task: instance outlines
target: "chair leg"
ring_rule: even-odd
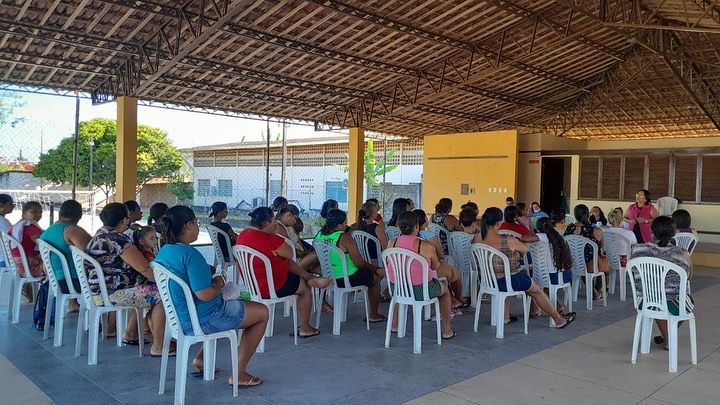
[[[581,277],[573,275],[572,290],[572,297],[574,302],[578,302],[579,291],[579,287],[581,279]]]
[[[363,289],[363,295],[365,307],[366,328],[369,332],[370,328],[369,309],[369,300],[368,291],[367,289]]]
[[[320,322],[322,310],[322,305],[326,291],[327,290],[323,289],[317,291],[318,298],[316,302],[316,321],[315,328],[318,329],[320,328]]]
[[[496,304],[497,306],[498,299],[496,295],[491,294],[490,296],[491,300],[491,326],[497,326],[497,315]]]
[[[19,321],[20,306],[21,304],[22,290],[25,284],[21,281],[15,283],[15,290],[13,296],[13,300],[12,323],[16,325]]]
[[[477,304],[475,311],[474,328],[474,332],[477,332],[478,330],[480,315],[481,303],[482,293],[478,293],[476,300]]]
[[[215,371],[217,341],[213,339],[203,341],[203,356],[204,362],[203,379],[206,381],[213,381],[215,376]]]
[[[550,297],[549,295],[550,302],[553,308],[557,308],[557,296],[558,290],[556,286],[551,285],[549,288]],[[552,317],[549,317],[549,324],[550,328],[555,327],[555,323]]]
[[[641,336],[641,332],[643,320],[643,316],[639,312],[636,316],[634,331],[631,358],[631,363],[636,365],[638,347],[640,342]]]
[[[66,308],[69,297],[65,294],[61,294],[60,296],[55,298],[55,314],[54,337],[54,346],[59,347],[62,345],[64,329],[64,323],[66,315]],[[47,322],[46,325],[50,325]],[[50,308],[48,305],[48,309]]]
[[[78,322],[76,328],[75,356],[76,357],[80,356],[81,347],[84,334],[87,315],[88,310],[83,305],[80,309],[78,315]]]
[[[697,341],[696,330],[695,317],[689,319],[689,332],[690,338],[691,354],[691,358],[692,364],[697,365]]]
[[[10,273],[10,279],[8,303],[8,320],[12,321],[14,312],[15,288],[16,290],[15,283],[17,282],[14,274]]]
[[[342,315],[342,322],[346,322],[347,320],[347,311],[351,292],[345,292],[345,293],[341,295],[342,309],[341,313]],[[353,294],[353,300],[355,300],[356,294]],[[357,301],[353,301],[354,304]]]
[[[294,343],[294,345],[298,345],[298,315],[297,296],[294,296],[292,301],[289,302],[291,302],[291,306],[293,318]]]
[[[437,300],[434,305],[435,307],[436,314],[438,314],[438,316],[436,316],[436,326],[437,340],[437,344],[440,345],[442,344],[442,333],[441,322],[440,315],[439,317],[440,311],[439,303]]]
[[[626,268],[622,266],[619,270],[620,275],[619,278],[619,288],[620,300],[622,301],[626,301],[627,297],[627,293],[626,286],[627,281]]]
[[[471,305],[474,309],[475,308],[477,307],[481,297],[478,292],[477,283],[477,279],[478,275],[471,272],[470,279],[470,289]]]
[[[388,312],[387,320],[386,324],[385,343],[385,347],[388,348],[390,347],[391,330],[394,319],[395,313],[394,309],[395,305],[395,298],[393,297],[390,302]]]
[[[593,308],[593,281],[595,279],[589,276],[586,276],[586,309],[590,312]]]
[[[607,308],[607,300],[608,296],[607,291],[607,286],[606,282],[607,278],[605,273],[600,273],[601,282],[602,284],[603,302],[603,306]]]
[[[290,315],[290,303],[289,301],[285,301],[284,303],[283,314],[284,317],[289,317]]]
[[[524,314],[524,334],[528,335],[529,310],[531,302],[531,298],[525,294],[522,295]]]
[[[422,327],[423,311],[423,306],[417,305],[412,305],[413,311],[413,354],[421,354]],[[440,318],[439,314],[436,314],[436,318],[439,319]]]
[[[399,304],[398,309],[398,337],[401,338],[405,337],[406,333],[407,311],[407,305],[403,304]]]
[[[100,314],[96,311],[91,311],[90,315],[92,319],[91,320],[91,324],[89,332],[88,347],[88,365],[97,365],[98,341],[98,331],[100,324]],[[122,330],[117,330],[118,335],[122,333]],[[105,330],[106,328],[102,329]]]
[[[116,311],[116,343],[117,347],[123,347],[122,338],[123,332],[127,324],[127,320],[125,319],[128,311],[124,309]]]
[[[668,335],[669,361],[668,372],[674,373],[677,372],[678,356],[678,321],[671,318],[668,322]]]
[[[238,395],[239,366],[238,352],[239,342],[238,338],[236,334],[232,334],[229,338],[230,342],[231,360],[232,366],[233,388],[233,397],[237,397]]]
[[[135,307],[134,309],[136,313],[137,318],[138,336],[138,343],[139,357],[143,357],[144,345],[144,308]],[[119,332],[117,332],[119,336]]]
[[[49,335],[50,326],[50,322],[52,311],[53,311],[52,306],[54,296],[54,292],[49,291],[46,302],[46,310],[44,322],[43,340],[48,339]],[[55,330],[57,330],[57,322],[56,324]],[[55,332],[54,335],[55,337]]]
[[[572,312],[573,310],[572,289],[572,285],[569,285],[571,286],[565,288],[564,294],[564,298],[569,312]]]
[[[494,311],[495,311],[496,325],[496,338],[500,338],[500,339],[504,338],[504,322],[505,320],[504,315],[504,311],[505,301],[506,297],[502,296],[498,296],[497,301],[493,295],[493,301],[496,301]]]
[[[272,337],[274,334],[274,330],[275,308],[275,304],[270,304],[269,306],[268,304],[269,314],[269,318],[266,330],[266,334],[264,335],[267,337]]]
[[[162,352],[160,374],[159,389],[158,394],[160,395],[164,394],[167,375],[167,369],[169,354],[171,337],[170,329],[166,321]]]
[[[178,342],[177,346],[175,380],[174,403],[177,405],[184,404],[187,375],[187,362],[189,355],[189,346],[186,340],[181,337]]]
[[[608,285],[609,293],[614,295],[615,291],[617,275],[618,270],[613,269],[609,274],[608,279],[609,277]]]
[[[650,353],[651,344],[652,336],[652,329],[653,331],[652,324],[653,320],[649,317],[643,316],[642,330],[641,335],[641,353],[644,354]]]
[[[333,335],[340,335],[341,324],[342,320],[342,292],[336,290],[334,293],[334,297],[333,301],[334,305],[333,316]]]

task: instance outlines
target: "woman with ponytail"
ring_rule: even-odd
[[[675,228],[672,218],[665,216],[661,216],[654,219],[651,226],[654,242],[633,245],[631,252],[631,258],[648,257],[663,259],[679,266],[687,272],[688,280],[692,277],[693,268],[688,251],[681,247],[672,244],[672,239],[675,234]],[[679,313],[680,285],[680,276],[671,270],[666,276],[665,283],[665,290],[669,312],[676,317]],[[664,348],[667,350],[668,333],[666,320],[655,320],[662,335],[654,338],[655,344],[665,344]],[[694,312],[694,303],[688,289],[686,301],[686,308],[688,312]],[[635,279],[636,286],[641,286],[638,272],[632,272]],[[642,299],[642,291],[639,291],[640,299]]]
[[[347,230],[347,216],[344,211],[337,209],[330,209],[326,216],[326,222],[314,239],[323,241],[337,247],[344,252],[348,275],[351,286],[367,286],[368,288],[370,322],[383,322],[386,318],[378,312],[380,293],[379,285],[384,273],[381,268],[364,260],[359,251],[357,245]],[[337,284],[341,288],[345,287],[342,263],[342,258],[336,254],[331,254],[330,259],[334,277]]]
[[[474,243],[483,243],[496,249],[509,258],[512,289],[516,291],[524,291],[535,301],[542,311],[549,315],[555,321],[556,327],[560,329],[564,328],[575,319],[575,313],[562,315],[553,307],[543,289],[532,280],[527,273],[523,271],[519,264],[520,255],[528,251],[527,245],[516,238],[498,234],[504,217],[502,210],[496,207],[487,208],[481,218],[481,229],[474,239]],[[498,288],[502,291],[506,290],[505,270],[503,262],[496,257],[493,261],[494,272],[497,279]],[[518,319],[511,316],[509,312],[511,301],[505,300],[505,324]]]
[[[388,242],[385,233],[385,228],[382,222],[376,222],[375,219],[377,216],[378,212],[376,204],[368,200],[368,201],[364,203],[358,213],[357,222],[351,226],[351,230],[356,230],[365,232],[375,237],[379,240],[381,250],[386,248]],[[379,252],[374,249],[370,249],[369,254],[372,260],[379,260]]]
[[[229,214],[227,203],[221,201],[217,201],[212,204],[209,214],[211,220],[210,224],[223,231],[227,234],[229,238],[230,246],[234,246],[237,235],[230,224],[223,221]],[[220,247],[225,261],[228,262],[233,261],[231,257],[231,252],[227,252],[227,244],[224,240],[220,240]],[[219,238],[225,239],[224,235],[219,235]]]
[[[599,250],[597,263],[598,271],[608,273],[612,271],[605,255],[601,253],[603,247],[602,243],[603,237],[603,233],[601,229],[593,226],[590,221],[590,213],[588,208],[585,204],[580,204],[575,207],[574,212],[576,223],[568,225],[565,230],[565,236],[570,235],[578,235],[589,239],[597,244]],[[602,290],[602,280],[597,276],[594,288],[593,300],[601,300],[606,292]],[[588,269],[592,269],[593,263],[593,250],[591,246],[586,245],[584,251],[584,257]]]
[[[207,334],[217,333],[222,331],[243,329],[238,351],[239,369],[238,381],[240,386],[255,386],[261,384],[261,380],[247,372],[247,366],[265,332],[268,316],[267,307],[263,304],[235,299],[226,301],[221,294],[225,283],[223,277],[213,277],[213,273],[202,255],[189,244],[196,242],[199,232],[199,223],[192,210],[183,206],[176,206],[169,209],[163,220],[165,232],[164,236],[168,243],[162,247],[155,260],[176,275],[183,279],[193,292],[195,306],[202,330]],[[185,333],[192,334],[192,325],[182,290],[171,281],[170,286],[170,294],[177,310],[177,316]],[[192,363],[201,372],[203,364],[203,353],[201,348]]]

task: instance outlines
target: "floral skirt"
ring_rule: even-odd
[[[121,289],[109,294],[109,298],[112,304],[122,306],[129,306],[146,308],[151,307],[161,301],[160,298],[157,285],[153,284],[143,284],[131,288]],[[96,305],[103,305],[102,297],[99,295],[92,295]]]

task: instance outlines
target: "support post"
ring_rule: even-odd
[[[349,135],[348,190],[348,218],[355,218],[359,209],[363,203],[364,173],[364,155],[365,149],[364,128],[353,127],[349,131]]]
[[[137,98],[133,97],[123,96],[117,98],[117,134],[116,157],[116,188],[115,201],[122,202],[136,198],[137,172]]]

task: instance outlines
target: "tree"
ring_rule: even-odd
[[[117,137],[115,120],[105,119],[92,119],[94,120],[80,122],[79,129],[77,180],[79,186],[88,187],[89,165],[89,142],[93,140],[93,183],[103,191],[108,199],[115,187],[116,155],[116,141]],[[143,125],[137,125],[137,178],[139,190],[150,179],[156,177],[174,177],[183,164],[181,155],[168,139],[166,131]],[[68,183],[72,181],[73,136],[62,140],[58,146],[41,155],[40,159],[33,172],[36,177],[41,177],[56,183]]]
[[[6,125],[10,125],[13,128],[25,120],[23,117],[17,117],[15,114],[15,110],[25,105],[25,103],[21,96],[16,92],[4,91],[0,91],[0,130]]]
[[[396,151],[393,149],[387,149],[384,156],[377,157],[374,150],[374,140],[368,140],[364,156],[364,175],[365,181],[368,187],[374,187],[379,185],[378,178],[382,177],[383,173],[388,173],[398,168],[398,165],[388,165],[387,162],[394,157]],[[345,165],[340,167],[343,172],[349,172],[349,165]]]
[[[183,202],[192,200],[194,196],[194,190],[191,182],[187,182],[182,176],[176,174],[167,186],[168,191],[175,196],[178,202]]]

